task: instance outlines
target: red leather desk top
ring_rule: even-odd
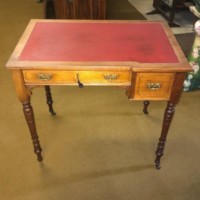
[[[34,27],[29,38],[18,59],[20,61],[72,61],[76,62],[99,61],[116,61],[134,61],[142,63],[179,63],[178,59],[161,24],[157,23],[86,23],[72,23],[74,22],[67,23],[61,22],[59,23],[37,22]]]

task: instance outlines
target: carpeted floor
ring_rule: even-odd
[[[193,33],[186,33],[182,34],[177,34],[175,35],[177,40],[179,43],[182,49],[186,56],[188,56],[191,50],[192,46],[192,45],[194,41],[195,34]]]
[[[122,19],[124,20],[128,19],[139,20],[145,20],[145,17],[135,8],[127,1],[125,0],[108,0],[107,3],[107,16],[106,14],[107,19]]]
[[[43,163],[38,163],[32,149],[32,144],[27,126],[25,122],[21,106],[17,99],[12,82],[10,73],[4,67],[18,40],[30,19],[43,17],[43,5],[29,0],[7,1],[0,0],[0,36],[1,40],[0,53],[0,74],[1,92],[0,99],[1,103],[0,122],[0,153],[0,199],[5,200],[56,200],[60,199],[81,200],[182,200],[198,200],[200,195],[200,173],[199,169],[200,159],[199,153],[200,149],[200,128],[198,108],[200,107],[200,95],[198,91],[190,93],[183,93],[182,99],[177,107],[176,112],[169,134],[164,157],[162,161],[162,169],[158,171],[154,167],[155,151],[160,133],[163,114],[166,102],[152,102],[150,108],[150,114],[147,116],[142,113],[142,102],[129,102],[122,89],[106,87],[86,87],[82,90],[76,87],[51,87],[54,98],[54,106],[58,116],[53,117],[48,113],[43,87],[33,90],[32,104],[34,108],[38,132],[43,150],[44,159]]]

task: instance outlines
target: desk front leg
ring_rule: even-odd
[[[13,70],[12,73],[17,95],[22,104],[23,108],[24,115],[28,125],[32,140],[35,154],[37,155],[38,161],[42,161],[42,154],[41,156],[42,149],[40,145],[40,144],[37,133],[35,122],[33,110],[30,101],[31,93],[30,91],[25,85],[22,72],[20,71],[22,70]]]
[[[155,165],[157,169],[160,169],[160,160],[163,155],[164,150],[167,136],[174,114],[175,110],[175,107],[179,100],[182,92],[183,84],[183,83],[185,79],[185,73],[177,73],[175,76],[175,77],[171,93],[170,99],[167,104],[166,110],[165,110],[163,122],[161,134],[156,152],[156,154]]]
[[[160,159],[163,155],[166,139],[171,122],[174,115],[175,109],[175,107],[173,103],[169,101],[167,105],[167,107],[165,111],[163,122],[162,130],[161,133],[161,137],[159,139],[158,148],[157,146],[156,156],[155,165],[157,169],[160,169]]]

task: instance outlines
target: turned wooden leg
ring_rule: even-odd
[[[26,120],[30,131],[33,144],[34,150],[34,151],[37,155],[37,157],[38,161],[42,161],[42,159],[43,159],[41,154],[42,150],[42,148],[41,148],[37,133],[35,123],[33,110],[31,105],[30,102],[23,102],[22,105],[23,105],[23,109]]]
[[[26,119],[28,127],[29,128],[33,144],[34,150],[34,151],[37,155],[38,161],[42,161],[42,154],[41,156],[42,149],[40,145],[39,141],[35,124],[34,116],[32,107],[30,103],[31,91],[31,87],[26,86],[24,82],[24,77],[22,71],[19,69],[12,71],[12,74],[15,85],[17,95],[21,103],[22,103],[24,115]]]
[[[150,101],[145,101],[143,102],[144,106],[143,110],[144,114],[148,114],[148,107],[150,103]]]
[[[52,104],[53,106],[52,94],[51,96],[50,86],[45,86],[46,95],[47,103],[49,107],[49,111],[52,115],[56,115],[56,114],[53,109],[53,108]]]
[[[156,153],[155,165],[157,169],[160,169],[161,168],[160,164],[160,160],[163,155],[164,150],[165,146],[166,139],[171,122],[175,111],[175,107],[173,103],[169,102],[168,101],[167,107],[165,111],[163,123],[162,129],[161,136],[159,140],[159,141]]]

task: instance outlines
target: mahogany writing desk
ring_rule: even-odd
[[[144,113],[148,113],[147,108],[150,100],[166,100],[168,103],[165,111],[161,134],[156,153],[156,158],[155,163],[157,168],[160,168],[160,159],[163,154],[166,139],[175,108],[181,95],[183,82],[186,73],[192,70],[167,24],[160,22],[134,21],[97,21],[43,20],[31,20],[7,64],[7,68],[11,70],[18,97],[22,104],[24,113],[31,135],[35,152],[39,161],[42,161],[42,149],[40,145],[35,124],[32,106],[30,103],[31,91],[33,87],[40,86],[45,86],[49,111],[54,114],[50,89],[49,85],[76,85],[80,87],[89,85],[94,86],[98,85],[109,86],[122,86],[126,89],[129,100],[144,100]]]

